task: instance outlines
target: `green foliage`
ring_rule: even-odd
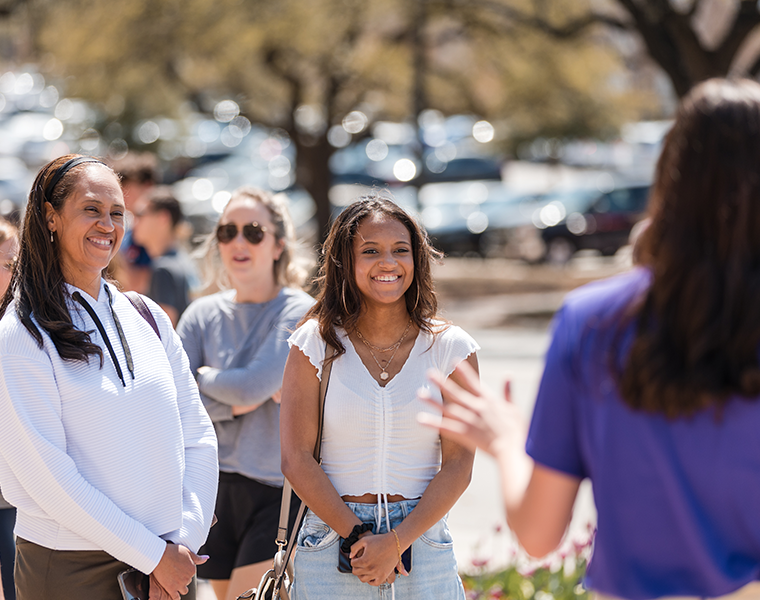
[[[421,22],[420,3],[397,0],[277,0],[119,0],[55,0],[44,10],[37,43],[42,54],[54,57],[57,74],[68,78],[69,92],[108,105],[126,105],[128,114],[141,117],[175,113],[186,98],[202,105],[232,95],[251,119],[293,130],[293,113],[301,103],[318,107],[326,126],[339,122],[346,113],[360,106],[373,118],[405,119],[413,109],[414,71],[414,27],[419,28],[423,57],[425,105],[447,113],[472,112],[504,123],[515,143],[537,136],[590,135],[608,132],[654,103],[651,96],[619,85],[625,66],[615,49],[595,32],[561,41],[529,27],[504,28],[487,10],[466,8],[467,3],[439,7],[431,1]],[[550,16],[568,18],[581,13],[586,1],[564,0],[548,3]],[[499,0],[505,4],[528,5],[528,0]]]
[[[595,527],[590,521],[584,530],[575,530],[572,535],[568,534],[557,550],[541,560],[534,559],[518,548],[516,539],[510,531],[502,525],[498,525],[479,542],[478,555],[487,558],[474,558],[469,569],[460,574],[468,600],[564,600],[589,599],[589,594],[582,584],[595,536]],[[505,566],[496,569],[492,564],[501,560],[504,556],[510,557]]]
[[[570,570],[562,567],[557,570],[544,566],[529,572],[521,572],[515,564],[497,572],[486,572],[462,575],[467,600],[498,600],[502,599],[519,600],[565,600],[586,599],[590,596],[580,582],[585,572],[586,563],[584,558]]]

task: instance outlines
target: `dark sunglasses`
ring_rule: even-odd
[[[260,225],[256,221],[242,226],[243,237],[250,243],[255,245],[260,243],[268,229]],[[238,233],[238,226],[234,223],[219,225],[216,230],[216,237],[219,243],[225,244],[230,242],[235,239]]]

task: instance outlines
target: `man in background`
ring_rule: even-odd
[[[197,282],[195,267],[187,254],[179,248],[178,227],[183,219],[180,203],[174,196],[169,186],[156,186],[148,193],[147,198],[134,207],[133,240],[144,248],[151,260],[152,272],[146,294],[166,311],[175,327],[181,315],[191,300],[190,294]]]
[[[155,155],[147,152],[141,153],[128,152],[123,158],[111,163],[112,168],[119,175],[126,208],[128,212],[128,225],[132,225],[131,216],[136,211],[135,207],[145,203],[148,195],[159,181],[158,162]],[[129,228],[125,233],[119,255],[112,265],[112,274],[120,283],[125,290],[132,290],[142,293],[147,293],[151,277],[151,258],[144,248],[134,241],[131,230]]]

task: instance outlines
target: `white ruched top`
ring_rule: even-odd
[[[432,398],[442,403],[440,392],[428,383],[426,372],[433,368],[449,376],[458,364],[480,348],[474,339],[458,327],[435,321],[436,336],[420,331],[408,358],[401,370],[383,387],[371,376],[345,332],[338,328],[337,332],[347,351],[333,363],[325,403],[325,417],[322,442],[322,466],[339,495],[387,494],[400,495],[410,499],[420,497],[432,479],[441,468],[440,435],[434,430],[420,425],[416,419],[419,412],[435,412],[432,408],[420,401],[417,396],[418,388],[427,388]],[[297,329],[289,339],[289,345],[298,347],[316,368],[317,377],[321,379],[325,348],[316,320],[310,320]]]

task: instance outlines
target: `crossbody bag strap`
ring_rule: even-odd
[[[295,538],[302,524],[306,508],[305,504],[302,500],[290,540],[287,539],[290,504],[292,488],[289,482],[285,479],[283,489],[277,540],[278,547],[287,547],[285,558],[276,576],[273,598],[276,598],[280,589],[295,546]],[[318,464],[321,463],[321,445],[324,420],[324,414],[325,400],[332,367],[334,360],[325,362],[320,383],[319,400],[319,411],[318,428],[313,455]],[[331,359],[337,352],[330,344],[326,344],[325,357],[331,351],[330,355]]]

